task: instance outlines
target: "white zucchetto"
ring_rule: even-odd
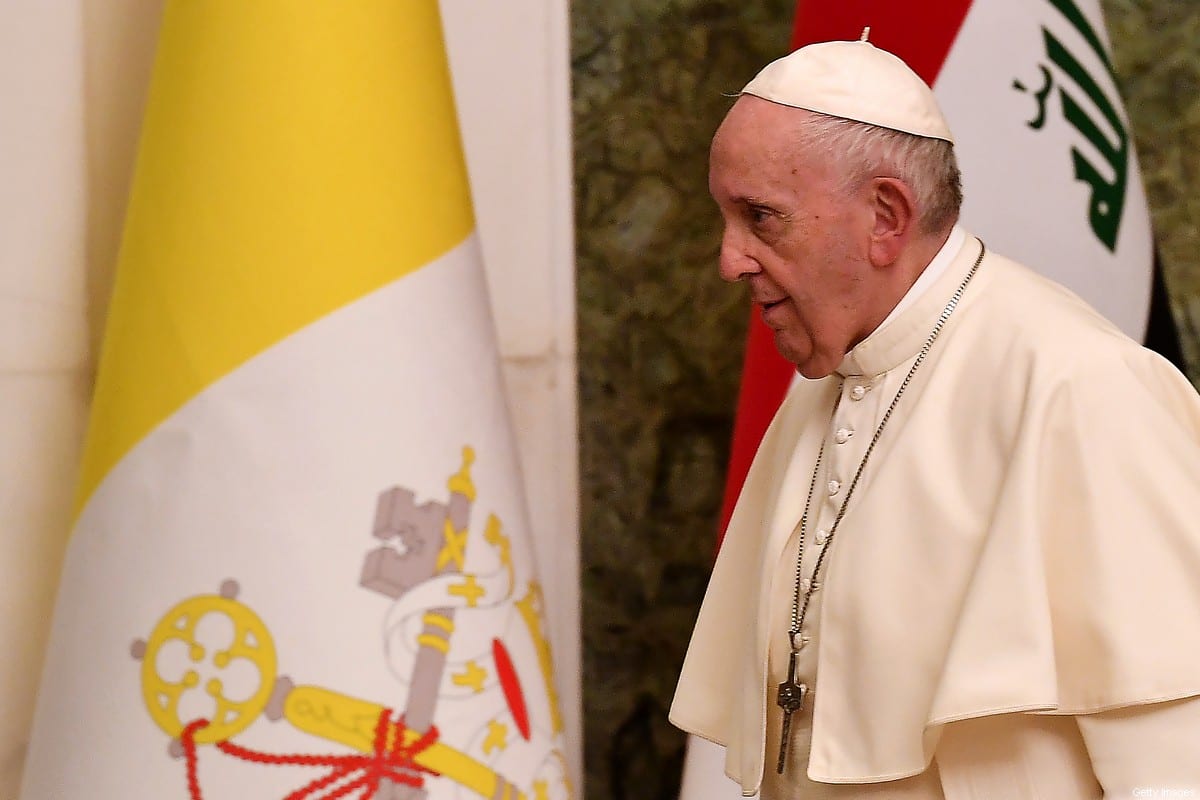
[[[741,91],[776,103],[917,135],[954,142],[931,88],[898,57],[863,40],[825,42],[808,45],[767,65]]]

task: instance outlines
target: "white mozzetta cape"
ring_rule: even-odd
[[[1076,714],[1200,695],[1200,397],[1172,365],[1130,340],[1067,290],[1002,257],[988,254],[947,326],[896,409],[833,542],[823,586],[810,774],[815,781],[866,784],[918,774],[929,765],[945,722],[1012,712]],[[670,715],[675,725],[727,747],[726,772],[751,795],[762,780],[767,681],[768,615],[770,595],[791,593],[792,585],[770,585],[784,544],[799,521],[821,439],[825,435],[841,378],[835,375],[795,386],[763,439],[730,523],[692,638]],[[950,267],[913,307],[855,348],[855,360],[870,372],[908,363],[981,250],[971,239]]]

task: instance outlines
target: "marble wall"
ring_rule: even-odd
[[[582,549],[586,794],[589,799],[675,798],[685,739],[666,722],[666,710],[710,566],[747,315],[744,291],[723,285],[714,274],[720,227],[706,188],[707,143],[734,93],[755,69],[786,50],[795,0],[573,0],[572,19],[582,471]],[[1137,140],[1174,306],[1195,380],[1200,378],[1200,140],[1200,4],[1175,0],[1105,0],[1116,63]]]

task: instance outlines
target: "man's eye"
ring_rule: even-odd
[[[748,208],[748,214],[750,218],[754,223],[759,224],[766,222],[772,215],[768,209],[752,206]]]

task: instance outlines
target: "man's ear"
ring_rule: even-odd
[[[873,219],[868,258],[874,267],[886,267],[896,262],[917,229],[917,208],[915,195],[909,186],[899,179],[888,177],[875,177],[870,180],[868,186],[868,200]]]

